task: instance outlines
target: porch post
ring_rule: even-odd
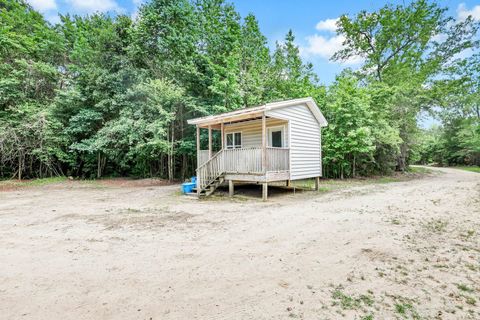
[[[197,124],[196,129],[196,138],[197,156],[197,168],[200,166],[200,162],[199,164],[200,158],[199,160],[200,154],[200,128]]]
[[[212,155],[212,134],[211,125],[209,125],[208,128],[208,143],[209,159],[211,159]]]
[[[266,151],[266,118],[265,113],[263,113],[262,118],[262,171],[265,175],[266,171],[267,164]]]
[[[315,177],[315,191],[319,191],[320,181],[320,177]]]
[[[222,120],[221,127],[221,149],[224,149],[224,124]]]

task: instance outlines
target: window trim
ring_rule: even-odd
[[[234,131],[230,132],[225,132],[225,144],[224,148],[230,150],[235,149],[239,149],[243,147],[243,135],[242,131]],[[227,137],[230,133],[232,135],[232,139],[233,145],[229,149],[228,145],[228,141]],[[239,133],[240,135],[240,145],[235,145],[235,134],[236,134]]]
[[[275,148],[286,148],[285,131],[285,125],[280,125],[278,126],[269,127],[267,128],[268,140],[268,147]],[[276,132],[274,131],[281,131],[282,146],[280,147],[273,147],[272,144],[272,132]]]

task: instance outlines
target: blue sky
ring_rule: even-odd
[[[326,1],[312,0],[231,0],[243,18],[251,12],[258,18],[262,32],[267,36],[270,48],[274,48],[276,41],[281,41],[289,29],[293,30],[304,59],[313,63],[316,72],[323,84],[330,84],[344,67],[356,68],[361,64],[361,59],[354,59],[345,63],[332,62],[328,58],[341,47],[342,38],[335,34],[334,29],[335,19],[344,14],[352,15],[363,9],[370,11],[381,7],[387,3],[408,3],[408,0],[401,1],[349,0]],[[105,12],[118,12],[134,16],[138,6],[146,0],[28,0],[33,7],[43,13],[48,20],[52,22],[58,21],[58,12],[84,15],[98,11]],[[480,1],[465,0],[461,1],[452,0],[440,1],[441,6],[449,8],[449,14],[458,19],[462,19],[470,14],[480,21]]]

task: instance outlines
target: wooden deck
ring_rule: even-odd
[[[287,169],[286,171],[269,171],[264,174],[253,174],[231,173],[226,173],[224,177],[226,181],[227,180],[239,181],[250,182],[256,182],[263,183],[268,182],[281,181],[290,180],[290,173]]]
[[[215,183],[219,179],[241,181],[262,182],[266,182],[286,180],[290,180],[289,163],[289,148],[281,148],[267,147],[264,160],[263,156],[262,148],[258,147],[255,148],[222,149],[200,165],[197,170],[197,186],[198,190],[204,190],[211,184]],[[199,154],[199,158],[205,159],[205,149]]]

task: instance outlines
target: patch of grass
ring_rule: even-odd
[[[321,192],[329,192],[331,189],[330,188],[325,186],[320,186],[322,187],[319,187],[318,191]]]
[[[372,181],[374,183],[389,183],[398,182],[402,180],[396,177],[390,176],[384,176],[386,177],[381,177]]]
[[[432,170],[424,167],[411,166],[408,168],[408,172],[412,173],[421,174],[429,174],[433,172]]]
[[[392,224],[396,225],[400,225],[401,223],[399,219],[395,218],[394,217],[391,221]]]
[[[67,178],[63,176],[55,176],[57,177],[52,177],[36,179],[28,180],[8,180],[0,181],[0,185],[15,187],[21,187],[38,186],[42,186],[50,184],[62,182],[67,180]]]
[[[472,297],[468,296],[465,296],[464,294],[465,300],[466,298],[466,303],[470,305],[476,305],[476,299]]]
[[[306,179],[302,180],[297,180],[291,181],[291,185],[292,187],[309,189],[313,189],[314,187],[314,180],[312,179]]]
[[[468,269],[472,271],[476,271],[477,270],[477,266],[476,266],[473,264],[468,263],[468,264],[465,265]]]
[[[62,182],[67,180],[67,178],[63,176],[59,176],[57,177],[53,177],[38,179],[30,180],[25,183],[26,185],[31,186],[41,186],[50,184],[55,183]]]
[[[467,292],[473,292],[474,290],[466,285],[467,284],[457,284],[457,288],[462,291]]]
[[[410,304],[397,304],[399,303],[395,304],[395,311],[400,314],[405,316],[407,312],[407,310],[411,309],[414,307]]]
[[[336,289],[332,294],[332,298],[337,301],[333,303],[336,304],[334,305],[339,304],[344,309],[354,309],[358,307],[359,306],[353,297],[347,295],[343,293],[340,289]]]
[[[413,299],[406,297],[399,296],[395,295],[390,295],[393,299],[394,305],[394,312],[398,314],[401,318],[414,319],[421,319],[420,315],[419,314],[416,309],[415,305],[413,305],[417,302]]]
[[[342,309],[347,309],[352,310],[357,309],[363,306],[372,306],[374,302],[372,295],[367,295],[363,294],[357,297],[350,296],[342,292],[341,287],[339,287],[333,291],[332,296],[334,300],[334,305],[340,305]]]
[[[312,190],[315,188],[315,179],[304,179],[302,180],[295,180],[291,181],[291,187],[294,187],[299,189]],[[321,179],[320,181],[319,192],[327,192],[331,191],[331,187],[327,186],[326,185],[326,184],[330,185],[335,182],[335,180],[331,180]]]
[[[473,172],[480,173],[480,166],[455,166],[457,167],[452,167],[454,168],[463,170]]]
[[[459,235],[466,240],[470,239],[471,238],[475,235],[475,230],[470,229],[468,230],[464,233],[463,233]]]
[[[404,302],[402,303],[396,303],[395,306],[395,311],[404,318],[419,319],[421,319],[420,318],[414,307],[411,303]]]
[[[426,223],[424,223],[424,227],[428,230],[435,233],[442,233],[446,231],[446,228],[448,224],[448,222],[444,220],[440,219],[432,219],[432,220]]]
[[[354,178],[336,179],[320,179],[320,191],[325,192],[348,188],[357,186],[361,186],[371,184],[383,184],[406,181],[414,178],[419,175],[423,174],[432,173],[433,171],[427,168],[419,167],[412,167],[407,173],[392,173],[391,175],[377,176],[371,176],[367,177],[359,176]],[[292,186],[301,189],[313,189],[315,181],[314,179],[306,179],[302,180],[292,181]]]
[[[373,297],[369,295],[360,295],[359,299],[366,305],[368,306],[372,306],[374,303]]]

